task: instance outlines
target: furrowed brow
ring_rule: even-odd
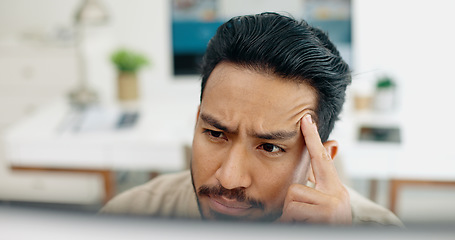
[[[253,134],[254,137],[267,140],[287,140],[292,138],[296,136],[298,132],[299,131],[276,131],[278,132],[264,133],[257,133]]]
[[[200,117],[205,123],[210,125],[214,127],[227,133],[232,133],[235,131],[231,129],[230,129],[226,126],[221,123],[220,121],[209,115],[202,113],[201,112]]]

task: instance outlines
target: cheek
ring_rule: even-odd
[[[292,181],[292,177],[289,173],[289,169],[284,169],[280,170],[275,167],[274,171],[269,171],[269,174],[264,178],[260,188],[259,191],[261,193],[259,199],[265,203],[265,212],[278,214],[281,212],[288,189]]]
[[[203,136],[197,136],[195,135],[193,139],[192,150],[192,161],[191,168],[193,175],[194,182],[197,187],[203,184],[207,184],[207,182],[215,173],[219,165],[217,159],[216,154],[208,143],[204,141]]]
[[[305,184],[307,175],[308,166],[308,162],[304,159],[302,160],[302,152],[297,152],[294,154],[290,155],[288,159],[284,160],[282,158],[282,163],[278,163],[267,167],[267,174],[263,177],[263,181],[261,184],[262,188],[261,192],[265,195],[262,195],[264,200],[268,200],[269,207],[274,208],[280,208],[284,202],[285,197],[287,193],[288,189],[291,184],[296,183]]]

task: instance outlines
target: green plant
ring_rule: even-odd
[[[377,89],[383,89],[395,87],[395,84],[391,78],[387,76],[379,78],[376,84]]]
[[[137,52],[124,48],[123,48],[116,50],[111,56],[111,60],[112,62],[116,67],[119,72],[122,72],[135,73],[141,68],[149,64],[149,62],[147,58],[143,55]]]

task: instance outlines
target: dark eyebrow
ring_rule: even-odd
[[[264,133],[255,133],[253,136],[257,138],[269,140],[285,140],[290,139],[297,135],[298,132],[296,131],[276,131],[278,132]]]
[[[230,129],[226,126],[223,125],[220,121],[209,115],[202,113],[201,112],[200,117],[205,123],[206,123],[214,127],[227,133],[234,133],[235,131],[231,129]]]
[[[255,133],[251,134],[253,137],[261,139],[270,140],[287,140],[292,138],[296,136],[298,132],[299,131],[275,131],[277,132],[263,133]],[[220,121],[209,115],[202,113],[201,112],[200,117],[205,123],[206,123],[218,129],[227,133],[236,133],[236,131],[232,129],[230,129],[226,126],[221,123],[220,122]]]

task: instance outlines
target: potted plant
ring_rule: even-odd
[[[111,61],[115,66],[117,70],[118,75],[117,82],[118,87],[117,92],[118,99],[121,101],[126,101],[137,100],[139,96],[137,73],[141,68],[149,64],[148,59],[142,54],[126,48],[122,48],[113,52],[111,56]]]
[[[388,111],[394,109],[396,101],[396,92],[395,90],[396,86],[395,82],[391,78],[387,76],[382,76],[384,77],[379,78],[376,83],[375,102],[375,109],[377,110],[384,111]]]

